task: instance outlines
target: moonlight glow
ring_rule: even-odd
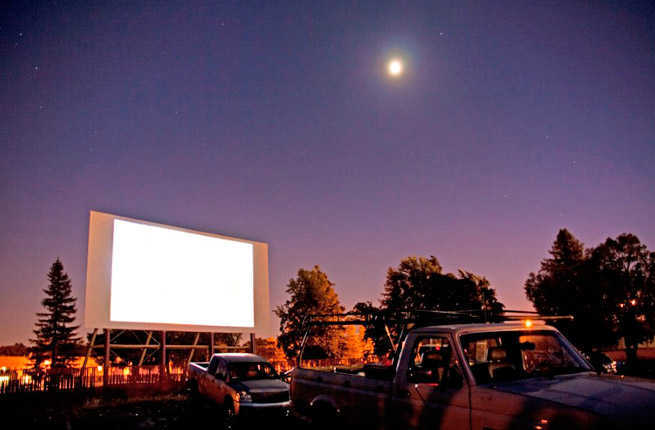
[[[403,71],[403,63],[398,59],[392,59],[388,64],[388,72],[391,76],[396,77],[402,75]]]

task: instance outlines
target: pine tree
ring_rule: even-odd
[[[43,290],[47,296],[40,302],[46,311],[37,313],[38,319],[33,331],[35,338],[30,340],[33,345],[32,349],[35,368],[46,359],[50,359],[52,368],[67,364],[75,353],[79,340],[75,332],[79,326],[72,325],[75,319],[76,307],[76,298],[71,296],[72,290],[70,277],[64,272],[62,262],[58,258],[52,265],[48,274],[49,286]]]

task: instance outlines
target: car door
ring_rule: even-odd
[[[470,425],[469,387],[463,376],[462,371],[450,334],[431,335],[415,335],[408,338],[411,353],[405,355],[398,368],[399,372],[393,396],[394,411],[396,428],[429,429],[427,428],[454,429],[459,430],[468,429]]]

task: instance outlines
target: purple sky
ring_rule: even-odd
[[[109,5],[105,2],[17,2],[0,10],[0,198],[0,345],[29,338],[51,262],[59,255],[72,279],[81,310],[83,306],[89,209],[268,242],[270,246],[271,305],[285,301],[284,286],[299,268],[319,264],[327,273],[345,305],[379,298],[387,268],[409,255],[436,255],[448,272],[461,268],[487,276],[509,307],[527,308],[522,286],[529,272],[536,270],[560,227],[567,227],[589,247],[622,232],[635,232],[652,250],[655,246],[655,3],[618,1],[502,2],[452,0],[420,2],[225,2],[224,6],[193,2]],[[394,81],[385,76],[384,63],[394,55],[405,59],[406,74]]]

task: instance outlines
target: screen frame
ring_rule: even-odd
[[[254,333],[261,336],[270,336],[271,311],[269,297],[268,250],[267,243],[194,230],[90,210],[85,298],[85,324],[86,328],[113,329],[153,330],[205,332]],[[116,219],[140,224],[251,244],[253,248],[253,281],[254,327],[245,327],[143,322],[112,321],[110,317],[112,263],[114,224]],[[199,301],[204,297],[198,297]]]

